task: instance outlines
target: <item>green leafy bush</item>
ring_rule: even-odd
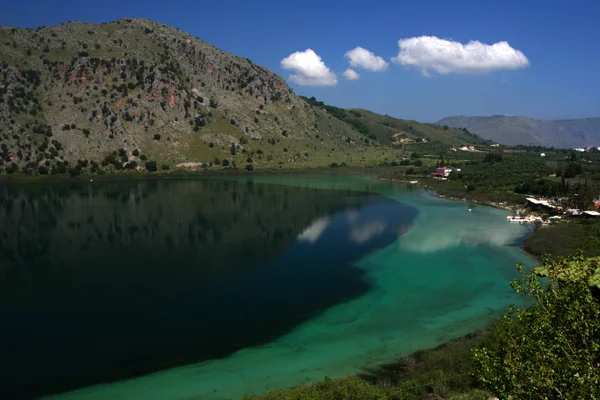
[[[497,324],[492,332],[474,352],[474,359],[477,379],[495,395],[501,398],[528,399],[558,398],[573,399],[589,399],[600,398],[600,304],[593,288],[588,285],[595,268],[582,269],[578,279],[565,281],[559,273],[560,280],[551,280],[547,283],[540,281],[534,270],[526,274],[522,265],[517,265],[522,279],[513,281],[511,286],[533,303],[529,308],[511,308],[508,314]],[[572,269],[574,263],[582,267],[589,261],[580,253],[574,256],[553,260],[548,257],[543,257],[542,269],[547,271]]]

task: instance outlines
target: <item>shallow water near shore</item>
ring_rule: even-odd
[[[435,346],[486,326],[519,299],[509,287],[517,262],[533,263],[516,245],[527,232],[525,227],[506,223],[503,210],[435,198],[430,192],[400,184],[346,176],[293,176],[215,178],[167,182],[110,183],[59,188],[4,188],[0,211],[2,304],[3,326],[11,327],[0,334],[7,351],[4,375],[10,377],[9,393],[21,398],[62,392],[51,399],[209,399],[232,398],[360,371],[364,366],[389,361],[402,354]],[[47,227],[28,234],[27,225]]]

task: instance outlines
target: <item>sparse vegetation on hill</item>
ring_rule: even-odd
[[[238,168],[247,170],[312,168],[331,165],[373,166],[400,161],[407,157],[399,138],[448,144],[482,143],[481,139],[464,131],[386,117],[361,110],[345,110],[295,95],[284,79],[247,59],[228,54],[207,43],[169,26],[142,19],[122,19],[106,24],[71,23],[31,30],[5,26],[0,28],[0,174],[80,175],[115,173],[126,170],[145,172],[160,170]],[[228,159],[227,163],[212,163],[216,158]]]
[[[426,124],[415,121],[394,118],[387,115],[383,116],[364,109],[351,109],[347,110],[325,104],[313,97],[309,98],[301,97],[308,103],[317,108],[323,109],[336,118],[351,125],[357,131],[369,139],[386,145],[400,147],[404,142],[400,139],[412,139],[412,142],[436,142],[453,145],[462,145],[466,143],[475,144],[492,144],[465,129],[451,129],[447,126],[436,124]]]
[[[236,150],[230,163],[243,167],[247,158],[252,157],[255,168],[296,168],[328,165],[333,160],[360,165],[388,156],[392,150],[364,140],[364,136],[349,125],[317,107],[312,107],[293,93],[284,79],[249,60],[231,55],[174,28],[147,20],[123,19],[106,24],[71,23],[34,30],[0,26],[0,168],[3,172],[33,174],[48,169],[49,173],[64,173],[63,162],[76,173],[91,173],[92,162],[96,163],[93,174],[120,171],[133,161],[142,169],[145,161],[140,155],[145,155],[149,161],[175,168],[180,164],[192,162],[212,169],[211,160],[225,157],[234,145]],[[126,154],[101,166],[101,161],[122,148]],[[88,161],[87,167],[73,169],[78,160]]]
[[[427,142],[438,142],[446,145],[461,146],[465,144],[486,145],[492,143],[470,132],[466,129],[452,129],[439,124],[421,123],[416,121],[399,119],[386,115],[380,115],[364,109],[351,109],[349,112],[360,117],[370,131],[373,132],[382,143],[391,144],[398,141],[402,138],[413,139],[417,142],[423,142],[423,138]]]

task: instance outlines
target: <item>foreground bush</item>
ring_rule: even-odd
[[[485,339],[481,347],[474,350],[474,360],[478,378],[485,388],[500,398],[530,399],[537,398],[596,399],[600,397],[600,304],[596,296],[598,288],[589,284],[596,281],[597,262],[586,258],[581,254],[553,261],[548,257],[543,257],[543,266],[535,270],[539,273],[558,279],[542,283],[535,272],[525,274],[523,266],[518,266],[522,278],[510,284],[516,291],[528,297],[534,303],[528,308],[512,308]]]

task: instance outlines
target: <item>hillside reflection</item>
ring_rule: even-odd
[[[29,273],[57,270],[90,269],[98,257],[105,258],[101,269],[146,267],[150,264],[164,268],[182,263],[194,262],[194,267],[210,273],[226,273],[228,269],[239,266],[230,262],[242,258],[248,265],[258,258],[273,257],[282,252],[304,227],[317,217],[348,207],[349,199],[356,198],[358,202],[365,195],[346,191],[330,191],[228,181],[188,181],[176,183],[152,182],[53,186],[42,188],[23,187],[19,190],[9,187],[0,188],[0,275],[4,275],[0,285],[8,278],[27,278]]]
[[[354,191],[313,189],[225,180],[199,180],[191,181],[162,181],[42,186],[0,186],[0,305],[3,311],[0,315],[3,366],[0,371],[9,383],[0,388],[1,398],[27,398],[97,383],[126,378],[170,367],[224,356],[243,348],[268,342],[329,307],[365,293],[369,288],[362,278],[365,272],[352,266],[352,262],[396,239],[400,229],[410,225],[416,210],[379,196]]]

